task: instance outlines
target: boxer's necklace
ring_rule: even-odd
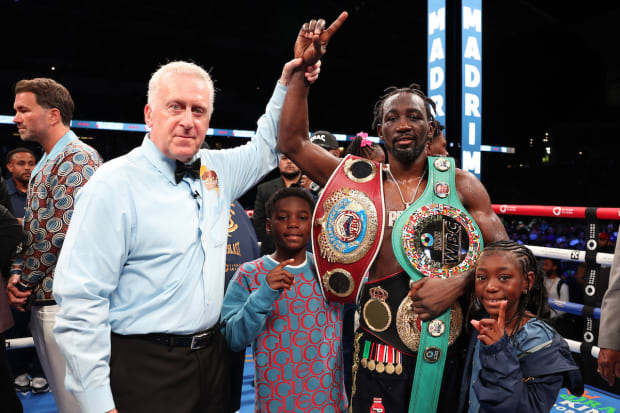
[[[418,178],[418,183],[412,198],[410,202],[406,202],[404,198],[403,193],[400,187],[399,183],[395,178],[391,172],[390,168],[387,168],[387,171],[391,178],[395,183],[397,186],[398,191],[400,195],[402,202],[405,206],[405,210],[414,202],[422,179],[425,176],[426,172],[426,166],[423,172]]]

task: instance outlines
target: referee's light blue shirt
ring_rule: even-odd
[[[256,136],[247,145],[225,150],[201,150],[195,157],[201,157],[202,179],[185,178],[177,185],[174,179],[175,162],[162,154],[147,136],[140,147],[103,165],[78,195],[73,216],[57,265],[54,282],[54,296],[60,307],[54,332],[67,363],[66,387],[74,393],[85,413],[112,410],[114,404],[109,384],[110,332],[124,335],[154,333],[192,334],[212,327],[219,319],[224,289],[225,260],[230,208],[231,203],[254,185],[278,164],[276,140],[281,107],[286,93],[286,87],[278,84],[265,113],[259,120]]]

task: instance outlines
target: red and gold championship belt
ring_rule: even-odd
[[[384,230],[384,208],[381,164],[349,154],[339,165],[328,181],[317,203],[313,217],[312,243],[315,262],[321,282],[322,293],[327,300],[345,303],[355,303],[362,288],[364,279],[379,250]]]

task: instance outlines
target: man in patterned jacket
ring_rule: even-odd
[[[45,153],[32,172],[28,188],[26,208],[23,223],[27,238],[22,253],[13,264],[7,290],[12,305],[22,311],[31,304],[31,330],[37,352],[53,393],[59,411],[72,413],[81,411],[73,395],[64,388],[66,363],[54,339],[53,330],[58,309],[52,293],[55,267],[72,214],[75,196],[91,177],[102,161],[96,150],[80,141],[70,129],[74,108],[74,103],[67,89],[52,79],[37,78],[29,80],[21,80],[16,84],[14,107],[16,113],[14,120],[23,141],[35,141],[43,147]]]

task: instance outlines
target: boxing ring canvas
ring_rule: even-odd
[[[585,412],[594,413],[605,412],[609,413],[616,412],[620,412],[620,396],[605,392],[585,384],[585,390],[583,396],[579,397],[571,395],[563,388],[561,390],[557,400],[550,412],[562,412],[566,413],[573,412]]]
[[[551,412],[575,413],[579,412],[598,413],[609,413],[620,412],[620,396],[608,393],[587,385],[583,397],[578,397],[571,395],[564,389],[561,390],[557,400]],[[250,413],[254,411],[254,389],[252,385],[254,370],[254,363],[250,347],[248,347],[244,366],[243,385],[241,399],[241,407],[238,413]],[[47,393],[35,395],[29,394],[20,396],[24,409],[24,413],[58,413],[51,393]]]

